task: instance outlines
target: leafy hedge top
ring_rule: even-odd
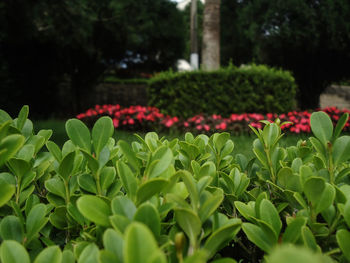
[[[223,68],[217,71],[207,72],[198,71],[181,73],[165,72],[156,76],[149,81],[148,94],[149,104],[158,108],[165,114],[181,117],[189,117],[200,113],[215,114],[220,114],[227,116],[232,113],[253,112],[257,113],[278,112],[287,112],[295,109],[296,103],[295,99],[296,91],[296,86],[291,73],[262,65],[253,65],[238,68],[233,66],[227,68]]]
[[[278,119],[273,123],[264,120],[264,129],[251,128],[257,137],[252,147],[256,158],[249,160],[242,154],[232,155],[234,144],[228,133],[216,133],[209,137],[203,134],[196,136],[187,132],[184,140],[159,138],[156,133],[150,132],[143,138],[136,135],[137,141],[129,144],[121,140],[117,142],[111,137],[114,129],[112,119],[106,116],[98,119],[91,130],[77,118],[66,121],[66,129],[69,139],[61,149],[51,140],[52,130],[42,130],[34,135],[32,122],[28,119],[28,107],[23,107],[17,119],[13,119],[5,112],[0,110],[0,258],[3,263],[22,262],[109,262],[134,263],[138,262],[181,263],[199,262],[231,263],[242,260],[250,262],[286,262],[290,263],[346,261],[350,260],[350,177],[350,136],[342,136],[341,132],[348,120],[348,113],[342,116],[335,127],[326,113],[318,112],[311,114],[311,128],[314,136],[293,146],[285,148],[279,145],[282,124]]]

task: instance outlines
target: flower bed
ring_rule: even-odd
[[[312,111],[294,111],[282,114],[267,113],[267,114],[250,113],[238,114],[232,114],[227,119],[219,115],[212,115],[200,114],[187,119],[183,119],[173,116],[162,114],[158,108],[154,107],[137,106],[123,107],[119,105],[97,105],[93,108],[89,108],[86,112],[77,115],[77,118],[92,126],[97,119],[102,116],[111,116],[115,128],[136,131],[147,131],[151,130],[164,131],[171,129],[173,130],[207,133],[211,133],[219,131],[229,131],[235,133],[250,132],[248,125],[257,128],[262,128],[261,120],[267,120],[271,122],[278,118],[283,122],[293,122],[282,126],[283,131],[297,134],[302,133],[310,133],[310,118]],[[320,109],[327,113],[335,124],[343,113],[350,113],[348,109],[340,110],[335,107]],[[344,131],[350,132],[350,121],[344,126]]]

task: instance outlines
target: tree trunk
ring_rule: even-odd
[[[220,67],[220,4],[221,0],[206,0],[205,3],[203,21],[203,32],[202,55],[202,69],[207,71],[219,69]]]

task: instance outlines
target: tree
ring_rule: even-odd
[[[202,66],[204,70],[212,70],[219,69],[220,65],[220,4],[221,0],[206,0],[205,3],[203,19],[203,32],[202,55]]]
[[[257,62],[263,63],[288,69],[292,71],[299,87],[299,105],[302,109],[315,108],[319,106],[319,96],[329,84],[350,76],[349,68],[350,64],[350,2],[346,0],[271,0],[244,0],[240,12],[241,28],[245,28],[244,32],[254,45],[252,51]]]
[[[88,97],[92,87],[98,83],[107,68],[124,66],[136,71],[155,71],[164,70],[175,65],[176,59],[182,56],[185,46],[185,33],[183,17],[175,4],[169,0],[64,0],[60,1],[40,0],[36,1],[16,0],[5,0],[0,5],[1,22],[0,29],[0,51],[1,57],[0,72],[0,82],[2,92],[5,88],[7,96],[0,96],[0,102],[3,108],[14,115],[22,104],[29,104],[32,112],[32,116],[43,118],[51,116],[55,112],[70,116],[83,110],[87,106],[82,104],[82,98]],[[9,79],[3,81],[3,76]]]

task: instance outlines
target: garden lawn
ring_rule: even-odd
[[[53,129],[53,134],[50,140],[56,142],[61,148],[68,139],[65,129],[65,120],[50,119],[48,120],[33,120],[35,133],[42,129]],[[245,155],[249,159],[254,157],[252,150],[252,144],[256,137],[254,134],[244,134],[240,135],[232,135],[232,139],[235,146],[233,151],[233,155],[240,153]],[[282,138],[280,144],[284,147],[294,145],[301,139],[306,139],[308,134],[287,134],[289,135]],[[130,132],[116,129],[113,137],[117,140],[123,140],[129,143],[138,140],[134,135],[135,132]],[[170,140],[175,138],[184,139],[184,134],[179,134],[175,133],[167,134],[159,134]],[[137,134],[144,138],[145,132],[137,132]]]

